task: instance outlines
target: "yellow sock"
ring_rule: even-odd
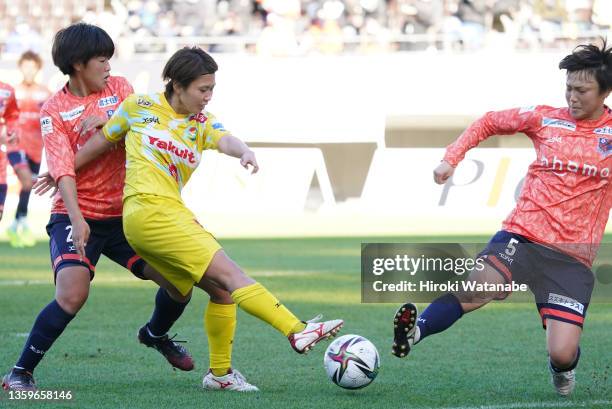
[[[222,376],[226,375],[231,367],[231,360],[233,341],[236,325],[236,315],[237,311],[236,304],[219,304],[209,301],[204,316],[204,326],[208,337],[210,366],[213,375],[218,376]]]
[[[264,287],[258,283],[239,288],[230,295],[239,307],[248,313],[264,321],[272,326],[286,336],[304,329],[305,325],[283,305]]]

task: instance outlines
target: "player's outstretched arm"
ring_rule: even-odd
[[[220,139],[218,143],[218,150],[220,152],[233,157],[240,158],[240,163],[245,169],[249,169],[249,164],[252,168],[251,174],[256,173],[259,169],[259,167],[254,152],[242,141],[232,135],[226,135]]]
[[[107,140],[103,133],[100,131],[94,134],[77,153],[75,156],[75,172],[79,169],[113,147],[115,144]]]

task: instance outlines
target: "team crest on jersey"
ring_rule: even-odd
[[[41,133],[43,136],[45,135],[53,132],[53,129],[52,118],[48,116],[40,117]]]
[[[598,139],[598,151],[605,157],[606,157],[611,154],[612,154],[612,139],[608,138],[604,138],[602,137]]]
[[[607,127],[598,128],[593,131],[593,133],[601,135],[612,135],[612,127],[611,127],[605,126]]]
[[[111,118],[115,111],[112,109],[108,110],[106,112],[108,118]]]
[[[153,105],[152,102],[143,97],[139,97],[136,102],[137,105],[147,108],[152,106]]]
[[[204,123],[207,121],[207,117],[203,113],[199,113],[195,115],[191,115],[190,120],[195,120],[195,121],[200,123]]]
[[[84,105],[81,105],[69,111],[65,112],[60,112],[60,114],[61,118],[65,121],[70,121],[75,119],[81,116],[83,113],[85,109]]]
[[[102,98],[98,100],[98,107],[100,108],[104,108],[110,106],[116,105],[118,102],[118,97],[114,95],[113,96]]]
[[[548,118],[544,117],[542,120],[542,127],[551,127],[564,129],[572,131],[576,131],[576,125],[575,123],[559,119],[552,118]]]
[[[0,89],[0,97],[5,98],[9,98],[11,95],[11,91],[6,89]]]
[[[186,133],[189,140],[194,141],[196,140],[197,132],[197,127],[193,126],[186,128],[185,134]]]

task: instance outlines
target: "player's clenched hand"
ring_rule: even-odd
[[[58,187],[56,183],[53,179],[48,172],[46,172],[39,175],[37,181],[33,184],[32,188],[36,194],[41,196],[53,188],[51,195],[52,197],[58,192]]]
[[[438,184],[444,184],[453,174],[455,169],[446,161],[442,161],[434,170],[433,175],[434,173],[434,181]]]
[[[243,167],[248,170],[250,165],[252,166],[252,170],[251,172],[252,174],[256,173],[259,169],[259,167],[256,160],[254,152],[250,150],[248,150],[240,157],[240,162]]]
[[[95,116],[86,117],[78,126],[77,131],[79,132],[79,136],[85,135],[89,132],[94,129],[103,127],[107,123],[107,119]]]
[[[86,221],[82,218],[72,223],[72,237],[73,243],[77,252],[82,258],[86,256],[85,251],[85,247],[88,241],[90,233],[90,228]]]

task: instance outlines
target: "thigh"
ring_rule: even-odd
[[[127,199],[124,205],[123,219],[125,235],[132,248],[152,267],[157,271],[185,296],[190,292],[195,283],[199,282],[214,256],[221,247],[213,236],[200,225],[190,211],[177,202],[164,198],[145,196],[135,196]]]
[[[22,184],[30,182],[32,175],[30,167],[26,153],[23,150],[8,152],[8,158],[11,165],[16,175]]]
[[[501,230],[493,236],[483,251],[479,253],[478,257],[482,259],[485,265],[489,267],[485,269],[485,274],[490,275],[492,270],[496,272],[502,278],[502,282],[508,284],[512,282],[523,283],[530,283],[528,278],[530,249],[531,242],[521,236],[507,231]],[[511,293],[504,293],[499,295],[496,299],[506,299]],[[476,269],[474,272],[478,278],[479,273]]]
[[[52,214],[46,228],[50,239],[49,243],[51,263],[55,279],[59,270],[67,266],[83,266],[88,269],[90,275],[90,279],[93,279],[95,272],[95,267],[101,254],[104,243],[104,237],[100,236],[95,227],[90,224],[90,237],[85,248],[86,257],[81,257],[77,252],[72,239],[72,227],[69,217],[63,214]]]
[[[106,237],[105,243],[102,252],[105,256],[128,270],[135,276],[140,279],[146,280],[143,269],[145,264],[144,260],[135,252],[128,242],[124,234],[122,220],[119,218],[104,222],[104,233]]]
[[[561,321],[582,328],[590,301],[595,281],[594,275],[588,267],[569,256],[549,248],[539,246],[538,254],[534,255],[533,268],[533,277],[531,287],[534,293],[537,307],[541,317],[544,329],[550,320]]]

